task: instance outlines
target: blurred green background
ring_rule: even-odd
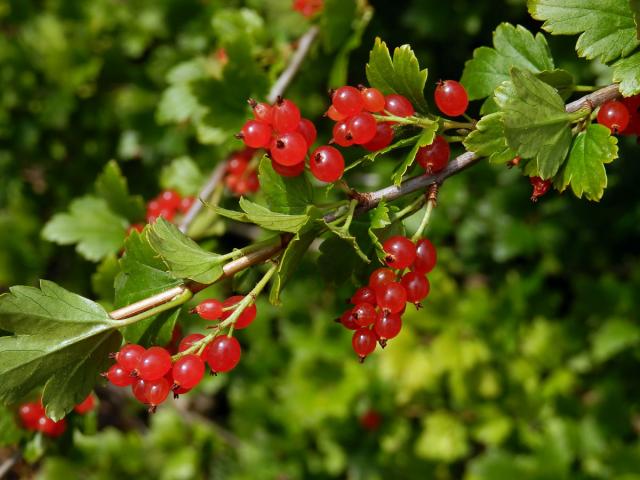
[[[609,185],[602,202],[595,204],[551,192],[536,205],[529,202],[530,184],[518,171],[479,165],[445,183],[429,235],[439,251],[439,264],[431,276],[432,292],[423,310],[408,312],[401,335],[360,365],[351,352],[350,335],[334,323],[354,286],[336,285],[319,275],[312,251],[285,292],[279,309],[259,300],[259,321],[242,333],[243,360],[234,372],[207,380],[196,392],[161,407],[153,417],[112,389],[99,388],[100,412],[61,441],[49,445],[46,457],[35,464],[20,463],[11,476],[50,479],[200,479],[454,479],[479,480],[640,479],[640,388],[637,384],[640,329],[635,315],[640,306],[640,204],[636,184],[640,174],[637,145],[621,138],[621,158],[608,167]],[[189,194],[189,182],[174,183],[176,165],[187,165],[196,184],[239,143],[229,136],[248,113],[244,102],[247,94],[264,95],[295,40],[310,24],[291,9],[290,0],[209,1],[205,0],[0,0],[0,292],[13,284],[33,284],[46,277],[88,297],[107,297],[90,279],[97,266],[79,257],[72,247],[58,247],[41,239],[40,230],[53,213],[65,210],[72,199],[91,191],[94,179],[110,159],[117,159],[134,192],[151,199],[162,188],[174,186]],[[371,1],[374,14],[346,70],[328,70],[339,46],[325,39],[313,51],[288,93],[329,137],[330,122],[322,119],[328,86],[348,73],[349,84],[365,83],[364,68],[374,37],[381,36],[391,47],[409,42],[430,74],[428,89],[440,78],[458,78],[476,46],[491,44],[491,31],[503,20],[539,29],[529,17],[523,0]],[[548,38],[558,65],[571,71],[583,85],[610,82],[610,73],[603,66],[576,60],[573,38]],[[392,159],[379,161],[360,179],[372,188],[387,184]],[[223,46],[247,80],[229,87],[217,50]],[[352,1],[326,1],[337,13]],[[184,331],[201,329],[194,320],[184,320]],[[226,233],[222,241],[231,246],[237,239]],[[224,295],[232,285],[216,287]]]

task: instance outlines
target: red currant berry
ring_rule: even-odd
[[[279,98],[273,108],[273,128],[280,134],[295,132],[299,125],[300,124],[301,116],[299,109],[292,101],[280,98]]]
[[[530,199],[533,202],[537,202],[539,197],[543,196],[547,193],[551,186],[551,180],[544,180],[539,177],[530,177],[530,182],[533,188],[533,191]]]
[[[597,116],[597,122],[607,127],[615,134],[616,134],[625,130],[629,124],[630,118],[630,113],[624,103],[619,101],[614,100],[605,103],[601,106]]]
[[[141,233],[144,229],[144,225],[140,223],[134,223],[129,226],[127,230],[127,234],[126,235],[128,236],[132,233],[130,232],[136,231],[139,233]]]
[[[240,137],[247,146],[254,148],[265,148],[270,144],[272,133],[272,128],[267,124],[253,120],[249,120],[244,125],[241,131]]]
[[[386,103],[384,95],[376,88],[364,88],[361,93],[363,100],[363,105],[364,109],[370,112],[374,113],[383,111]]]
[[[258,176],[255,171],[250,171],[252,172],[247,175],[243,179],[246,185],[246,189],[248,192],[255,193],[259,190],[260,184]]]
[[[338,112],[349,117],[357,114],[364,108],[364,101],[360,92],[356,88],[349,86],[343,86],[335,91],[332,97],[332,104]]]
[[[427,174],[434,174],[444,169],[449,162],[450,154],[450,147],[448,142],[442,136],[438,135],[431,144],[420,148],[416,156],[416,159],[420,165],[424,168]]]
[[[394,136],[394,132],[391,126],[387,123],[378,123],[376,127],[376,133],[372,140],[362,145],[363,148],[370,151],[377,151],[382,149],[390,145],[393,140]]]
[[[463,115],[468,106],[469,102],[467,93],[463,86],[458,82],[453,80],[447,80],[445,81],[440,81],[435,90],[434,96],[435,102],[438,108],[443,114],[453,117]]]
[[[179,398],[179,395],[183,394],[188,393],[191,389],[180,386],[176,384],[173,377],[172,370],[170,370],[164,377],[171,386],[173,393],[174,398]],[[204,361],[203,364],[204,366]]]
[[[340,323],[346,328],[352,330],[356,330],[360,327],[352,314],[352,310],[350,309],[349,309],[342,314],[340,318]]]
[[[137,371],[138,376],[143,379],[149,381],[154,381],[164,376],[171,369],[171,357],[168,351],[162,347],[154,346],[144,352],[141,358]]]
[[[234,154],[227,160],[226,167],[226,173],[234,175],[242,175],[245,171],[250,161],[239,154]]]
[[[188,389],[195,387],[201,380],[205,371],[205,365],[201,357],[191,354],[192,355],[187,355],[177,360],[172,369],[173,382],[178,386]]]
[[[206,320],[218,320],[222,315],[223,304],[219,301],[214,299],[208,299],[201,302],[195,309],[196,313],[201,317]]]
[[[294,0],[293,5],[293,9],[297,11],[307,18],[311,17],[320,12],[323,8],[324,0]]]
[[[378,268],[372,272],[369,278],[369,287],[374,290],[378,287],[396,281],[396,275],[391,269],[385,268]]]
[[[416,245],[416,257],[411,268],[415,273],[423,275],[427,274],[435,267],[437,260],[437,253],[435,248],[431,242],[427,239],[420,239]]]
[[[171,385],[167,379],[163,377],[153,380],[145,381],[144,394],[148,403],[153,407],[159,405],[165,401],[171,389]]]
[[[373,289],[365,286],[366,287],[360,287],[354,294],[350,299],[350,303],[354,304],[354,305],[362,303],[368,303],[374,306],[376,305],[375,293]]]
[[[409,267],[415,259],[416,255],[416,246],[408,238],[401,236],[392,236],[383,243],[383,248],[386,254],[385,260],[388,266],[395,269],[403,269]]]
[[[406,305],[407,299],[407,294],[405,288],[400,283],[392,282],[387,284],[380,286],[375,289],[377,302],[378,306],[383,310],[392,313],[399,313],[403,311]]]
[[[243,329],[249,326],[255,319],[257,315],[257,308],[254,302],[243,311],[237,319],[235,325],[235,329]],[[223,302],[223,308],[226,309],[236,305],[246,297],[238,295],[230,297]],[[221,318],[224,320],[228,318],[236,309],[231,309],[229,310],[224,310]]]
[[[622,133],[626,135],[640,135],[640,95],[635,95],[635,96],[623,98],[622,101],[626,107],[630,115],[630,119],[629,123],[627,127]]]
[[[348,147],[354,144],[353,138],[349,130],[348,118],[347,120],[340,121],[335,124],[333,128],[333,141],[340,146],[344,147]]]
[[[385,97],[385,110],[391,114],[395,116],[402,117],[408,117],[414,115],[415,111],[413,106],[409,100],[405,97],[401,95],[396,94],[392,94]]]
[[[355,320],[358,325],[364,327],[371,325],[375,322],[377,314],[374,306],[369,303],[362,303],[358,304],[353,308],[351,313]]]
[[[66,430],[66,419],[61,419],[60,421],[56,422],[44,415],[39,418],[37,426],[37,430],[41,431],[45,435],[54,438],[61,436]]]
[[[95,397],[91,392],[82,402],[78,404],[74,407],[74,411],[79,414],[83,415],[94,409],[95,405]]]
[[[395,338],[401,330],[402,326],[401,314],[394,314],[386,312],[379,312],[374,326],[375,334],[381,339],[385,340]]]
[[[257,102],[253,99],[249,99],[249,103],[253,111],[253,114],[256,121],[271,125],[273,121],[274,116],[272,107],[268,104],[263,102]]]
[[[286,166],[282,165],[277,162],[273,161],[272,166],[275,172],[284,177],[294,177],[298,176],[303,172],[305,168],[305,162],[300,162],[297,164],[290,166]]]
[[[337,149],[331,146],[322,146],[314,150],[310,157],[310,169],[312,174],[319,180],[325,182],[333,182],[341,178],[345,168],[343,155]]]
[[[337,122],[342,121],[348,118],[348,116],[341,113],[332,105],[331,105],[327,111],[326,114],[330,119]]]
[[[369,410],[361,416],[359,420],[362,427],[367,430],[372,432],[377,430],[381,424],[382,418],[380,414],[374,410]]]
[[[172,190],[166,190],[160,193],[159,200],[160,202],[165,208],[173,210],[177,210],[180,206],[181,201],[181,197],[176,191]]]
[[[234,337],[222,336],[218,336],[212,341],[210,350],[207,357],[207,362],[212,371],[217,372],[226,372],[235,368],[239,361],[241,356],[241,348],[239,343]]]
[[[188,212],[196,201],[196,198],[193,196],[187,196],[182,199],[180,205],[179,210],[184,214]]]
[[[288,132],[280,135],[274,138],[271,144],[270,151],[273,160],[285,166],[291,166],[304,161],[308,149],[306,140],[299,132]]]
[[[133,384],[134,379],[131,375],[131,371],[126,370],[120,365],[116,363],[109,368],[105,375],[109,382],[116,386],[123,387]]]
[[[299,133],[304,137],[307,143],[307,148],[310,149],[315,142],[317,137],[317,131],[314,124],[309,119],[303,118],[300,121],[297,131]]]
[[[359,145],[367,143],[375,137],[377,130],[377,124],[375,119],[371,113],[367,112],[360,112],[360,113],[350,118],[348,122],[348,129],[354,143]]]
[[[38,426],[38,422],[41,417],[45,415],[44,409],[41,403],[37,402],[29,402],[20,406],[18,412],[21,422],[24,427],[29,430],[36,430]]]
[[[149,201],[147,205],[146,216],[147,221],[150,223],[153,221],[163,213],[164,207],[159,200],[155,199]]]
[[[180,343],[178,348],[178,352],[182,352],[192,347],[196,343],[203,339],[204,335],[198,333],[194,333],[187,336],[182,339]],[[202,354],[203,357],[206,358],[206,353],[209,347],[207,344]]]
[[[146,396],[146,386],[148,382],[146,382],[142,379],[136,379],[132,385],[131,388],[132,393],[139,402],[143,404],[150,404]]]
[[[125,344],[119,351],[115,356],[116,362],[122,366],[126,371],[132,371],[138,368],[139,363],[142,356],[145,351],[144,347],[136,344]]]
[[[407,301],[417,305],[429,294],[430,288],[430,284],[427,278],[412,271],[407,273],[402,277],[401,282],[406,291]]]
[[[375,334],[368,328],[363,327],[355,331],[352,338],[352,346],[354,351],[362,360],[375,350],[377,339]]]

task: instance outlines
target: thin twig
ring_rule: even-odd
[[[0,466],[0,479],[4,478],[11,470],[20,459],[21,457],[21,452],[18,450],[10,457],[5,460]]]
[[[216,187],[222,180],[226,170],[226,162],[222,162],[215,167],[206,183],[199,193],[197,198],[207,202]],[[189,227],[201,210],[204,204],[200,201],[196,200],[184,216],[178,227],[183,233],[186,233]]]

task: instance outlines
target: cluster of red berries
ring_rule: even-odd
[[[338,321],[346,328],[354,331],[352,339],[353,349],[362,361],[375,350],[377,342],[384,348],[389,339],[396,337],[402,328],[402,318],[407,302],[414,304],[417,308],[421,307],[420,302],[426,298],[430,290],[430,284],[426,276],[435,266],[437,259],[436,249],[428,239],[421,239],[415,244],[409,239],[403,236],[392,236],[383,243],[383,248],[386,255],[385,262],[389,268],[379,268],[371,273],[368,285],[359,288],[349,300],[353,307],[344,312]]]
[[[246,148],[243,150],[235,152],[230,155],[226,163],[226,170],[225,183],[227,187],[234,195],[241,196],[247,193],[254,193],[258,191],[260,187],[259,179],[255,168],[250,166],[252,157],[256,151],[252,148]]]
[[[631,135],[635,135],[640,136],[640,94],[635,96],[624,98],[620,101],[616,100],[607,102],[603,104],[598,112],[597,119],[598,123],[607,126],[614,134]]]
[[[195,201],[195,197],[181,197],[179,193],[173,190],[165,190],[147,203],[146,219],[148,223],[154,222],[158,217],[162,217],[168,221],[172,221],[177,213],[186,213],[191,207]]]
[[[125,344],[113,357],[117,361],[103,374],[114,386],[125,387],[130,386],[134,397],[143,404],[149,405],[151,411],[166,400],[170,392],[174,393],[174,398],[189,391],[199,384],[205,374],[205,361],[209,366],[212,374],[227,372],[236,367],[241,357],[241,347],[236,338],[226,335],[217,335],[197,352],[180,356],[174,361],[168,349],[154,345],[148,349],[136,344]],[[233,296],[222,302],[211,298],[203,301],[193,310],[204,319],[212,321],[228,319],[244,296]],[[234,323],[234,329],[239,330],[247,327],[256,319],[257,311],[254,303],[243,310]],[[183,338],[178,345],[177,354],[184,352],[203,342],[205,335],[194,333]]]
[[[36,402],[28,402],[19,406],[18,410],[18,414],[21,423],[24,428],[31,431],[38,431],[47,436],[55,438],[60,436],[66,431],[67,425],[66,419],[64,418],[56,422],[46,416],[44,407],[41,401]],[[95,399],[93,394],[89,394],[84,401],[74,407],[75,412],[82,415],[87,413],[95,407]]]
[[[322,11],[324,4],[324,0],[293,0],[293,10],[297,11],[307,18],[311,17]]]

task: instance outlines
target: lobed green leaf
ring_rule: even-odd
[[[620,92],[626,97],[640,94],[640,51],[628,57],[620,60],[613,64],[613,81],[619,83]]]
[[[269,209],[273,212],[287,214],[301,214],[305,212],[309,205],[313,204],[313,189],[305,174],[290,178],[277,174],[272,167],[271,162],[268,158],[264,157],[261,161],[258,169],[261,188],[267,202]]]
[[[505,136],[502,111],[483,116],[476,126],[476,130],[472,131],[465,139],[463,143],[466,149],[475,153],[480,156],[487,157],[491,163],[502,164],[511,160],[518,155],[508,146]]]
[[[119,167],[115,160],[111,160],[105,167],[103,171],[96,181],[96,191],[99,196],[104,199],[112,212],[125,218],[132,222],[138,221],[145,218],[145,204],[143,198],[138,195],[130,195],[126,178],[123,176]]]
[[[432,143],[438,129],[438,122],[433,122],[426,128],[425,128],[410,151],[405,158],[396,168],[393,173],[391,178],[396,186],[401,184],[402,181],[405,174],[414,161],[419,149]]]

